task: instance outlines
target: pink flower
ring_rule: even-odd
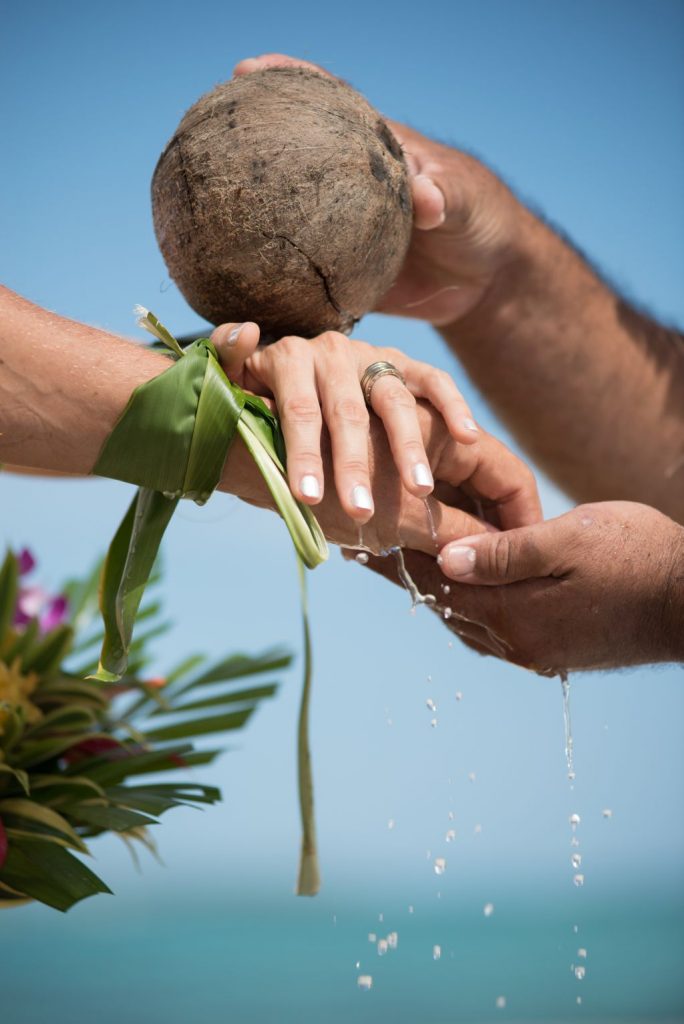
[[[37,586],[24,586],[20,588],[14,618],[14,626],[19,628],[27,626],[32,620],[37,619],[40,633],[47,633],[66,622],[68,615],[68,601],[65,595],[59,595],[52,597],[42,588]],[[28,548],[24,548],[17,557],[19,572],[20,576],[26,576],[35,568],[36,562],[32,553]]]

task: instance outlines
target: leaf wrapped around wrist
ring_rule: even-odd
[[[244,393],[229,382],[217,360],[214,347],[208,339],[198,339],[166,371],[136,389],[119,421],[104,445],[93,471],[97,475],[123,480],[174,498],[187,497],[203,504],[219,484],[226,456],[245,402]]]

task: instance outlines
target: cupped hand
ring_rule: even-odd
[[[526,528],[466,537],[444,547],[440,554],[441,566],[420,555],[407,556],[407,564],[419,587],[440,595],[441,612],[448,608],[447,626],[482,653],[493,653],[548,676],[564,671],[615,668],[639,664],[684,660],[684,528],[646,505],[617,501],[580,506],[563,516]],[[386,574],[390,571],[381,559],[376,567]]]
[[[275,398],[286,445],[288,480],[295,498],[314,506],[322,500],[326,482],[321,453],[321,429],[325,422],[331,443],[334,481],[339,501],[346,514],[361,523],[369,519],[375,507],[369,467],[369,416],[360,382],[366,368],[377,361],[389,361],[403,375],[406,385],[392,375],[378,377],[370,394],[371,408],[384,424],[394,464],[405,489],[421,499],[433,491],[434,481],[416,410],[416,399],[428,400],[442,417],[445,435],[464,445],[473,445],[480,434],[468,407],[449,374],[408,357],[396,349],[376,347],[331,331],[311,340],[291,336],[258,350],[259,329],[255,323],[220,325],[211,336],[224,369],[230,379],[258,395]]]
[[[398,279],[379,305],[379,311],[425,320],[438,327],[451,324],[472,310],[494,283],[497,274],[517,257],[524,210],[507,187],[482,163],[465,153],[434,141],[401,124],[387,120],[401,146],[409,168],[414,210],[414,229],[407,257]],[[281,54],[266,54],[239,62],[233,72],[238,76],[273,67],[302,66],[326,75],[325,70],[309,62]]]

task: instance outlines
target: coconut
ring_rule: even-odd
[[[251,73],[215,87],[188,111],[159,159],[151,184],[155,233],[170,274],[193,309],[211,323],[255,320],[267,339],[290,334],[312,337],[328,329],[348,332],[362,315],[375,306],[397,277],[408,247],[412,222],[411,198],[406,163],[399,145],[385,122],[360,94],[342,82],[302,68],[280,68]]]

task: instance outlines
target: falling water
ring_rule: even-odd
[[[574,768],[574,756],[573,741],[570,708],[570,681],[567,673],[562,669],[559,673],[560,677],[563,701],[563,710],[565,737],[565,753],[567,768],[567,775],[570,782],[572,784],[576,776]]]

